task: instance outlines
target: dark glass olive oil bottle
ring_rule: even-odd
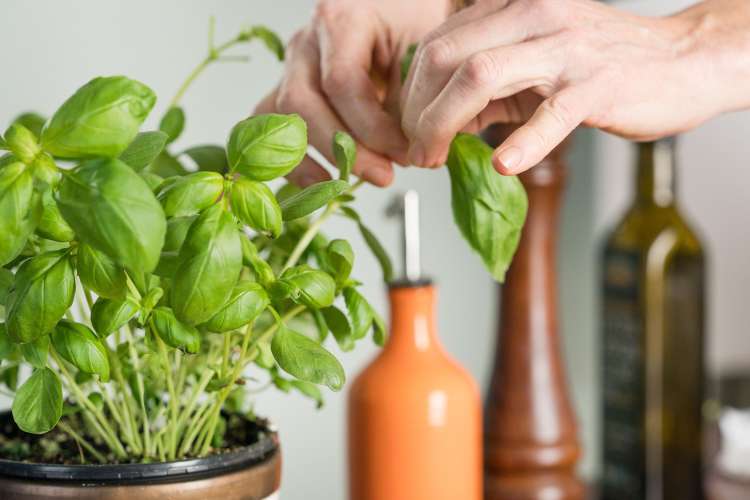
[[[671,138],[656,142],[638,144],[637,194],[627,213],[607,240],[604,253],[603,328],[603,463],[602,500],[690,500],[703,498],[701,453],[702,449],[702,408],[704,393],[704,299],[705,259],[701,244],[680,213],[675,200],[675,140]]]

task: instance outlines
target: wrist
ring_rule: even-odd
[[[693,80],[694,85],[689,85],[704,97],[706,110],[713,115],[750,108],[750,2],[743,0],[708,0],[668,18],[680,38],[679,51],[685,64],[686,76]]]

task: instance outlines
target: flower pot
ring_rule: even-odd
[[[225,500],[277,500],[280,481],[281,456],[277,433],[267,427],[258,440],[245,446],[202,458],[149,464],[67,465],[32,463],[0,459],[0,497],[4,500],[88,499],[106,500],[117,499],[154,500],[158,499],[203,500],[214,498]],[[5,423],[11,418],[9,412],[2,412],[0,416],[0,422]]]

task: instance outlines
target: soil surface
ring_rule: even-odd
[[[91,464],[91,455],[82,451],[75,440],[58,427],[43,435],[28,434],[18,429],[9,412],[0,414],[0,459],[34,463],[73,465]],[[269,433],[267,420],[259,419],[252,421],[240,416],[228,416],[226,430],[222,446],[211,450],[210,454],[217,454],[229,452],[257,443],[261,437]],[[107,448],[89,436],[85,429],[81,429],[81,421],[77,419],[67,422],[75,431],[84,436],[113,464],[119,462],[109,453]],[[188,456],[183,459],[197,458]]]

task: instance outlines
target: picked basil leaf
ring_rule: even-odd
[[[279,283],[289,288],[292,299],[314,309],[318,309],[332,305],[335,297],[336,285],[332,277],[325,272],[320,270],[314,269],[306,265],[299,265],[285,271],[280,278]]]
[[[239,277],[242,265],[242,249],[237,225],[232,216],[223,210],[222,205],[214,205],[203,212],[191,225],[178,256],[178,263],[171,292],[171,302],[176,316],[182,321],[190,325],[200,324],[208,320],[226,304]]]
[[[167,143],[170,143],[176,140],[181,134],[184,129],[185,123],[185,115],[184,110],[178,106],[169,108],[161,120],[159,126],[160,131],[166,134],[168,137]]]
[[[161,131],[150,131],[138,133],[135,138],[120,155],[119,159],[136,171],[141,171],[155,160],[163,150],[167,142],[168,135]]]
[[[86,325],[62,319],[55,328],[52,334],[52,341],[54,348],[60,356],[81,371],[85,373],[99,375],[102,382],[108,382],[110,374],[110,367],[107,349],[100,339]]]
[[[80,279],[85,287],[95,292],[98,296],[113,299],[123,299],[127,288],[127,277],[124,268],[118,264],[108,256],[85,243],[81,243],[78,248],[77,255],[77,271]]]
[[[342,131],[338,131],[334,134],[333,143],[333,151],[337,166],[340,171],[340,179],[343,181],[348,181],[351,172],[356,161],[356,156],[357,152],[356,143],[350,135]]]
[[[38,255],[24,262],[19,268],[16,274],[14,291],[8,296],[6,313],[8,334],[16,342],[30,342],[50,332],[72,304],[75,293],[75,277],[69,254],[65,251],[57,251]]]
[[[172,310],[166,307],[157,307],[152,311],[151,320],[152,327],[155,332],[165,343],[171,347],[176,348],[188,353],[197,353],[200,348],[200,333],[193,327],[180,322],[175,316]]]
[[[41,203],[33,188],[33,176],[23,163],[15,162],[0,169],[0,236],[0,267],[14,260],[22,251],[29,237],[33,232],[41,216]]]
[[[499,175],[494,169],[491,161],[492,149],[479,138],[468,134],[458,134],[451,144],[447,164],[451,182],[452,194],[452,206],[455,221],[466,241],[481,257],[487,269],[498,282],[502,282],[518,245],[525,220],[528,204],[526,194],[522,184],[516,177]]]
[[[52,195],[52,191],[48,189],[43,192],[42,199],[42,215],[39,221],[36,231],[40,236],[54,241],[65,242],[71,241],[75,238],[75,234],[72,229],[63,218]]]
[[[316,384],[325,385],[337,392],[343,387],[345,380],[344,370],[339,361],[329,352],[315,341],[282,325],[273,337],[271,344],[272,353],[278,364],[283,370],[299,379]]]
[[[406,51],[401,60],[400,73],[400,79],[402,84],[405,82],[408,76],[411,65],[417,49],[419,44],[413,43],[408,46]]]
[[[65,158],[83,158],[100,157],[115,158],[123,152],[136,136],[140,127],[155,103],[156,97],[152,90],[141,83],[121,76],[95,78],[76,91],[56,112],[42,132],[41,143],[44,150],[55,156]]]
[[[91,323],[99,337],[105,338],[111,333],[117,330],[134,318],[139,311],[139,305],[135,302],[129,299],[119,300],[113,300],[99,297],[94,304],[91,310]]]
[[[281,234],[282,226],[282,216],[281,209],[272,191],[263,183],[240,177],[232,184],[231,193],[231,201],[232,211],[242,223],[259,232],[272,238],[276,238]]]
[[[63,400],[61,383],[55,372],[48,368],[35,369],[33,373],[19,389],[15,396],[12,406],[12,414],[15,422],[22,431],[33,434],[43,434],[53,429],[62,416]]]
[[[215,145],[203,145],[189,148],[182,153],[192,159],[195,163],[200,171],[209,171],[223,174],[228,171],[228,163],[225,149],[221,146]]]
[[[224,179],[220,174],[213,172],[197,172],[176,179],[160,189],[157,197],[163,206],[165,215],[169,217],[182,217],[196,214],[215,203],[220,197],[224,188]]]
[[[49,335],[44,335],[28,343],[20,344],[19,348],[24,358],[29,364],[35,368],[45,368],[47,365],[50,339]]]
[[[281,210],[285,221],[297,219],[309,215],[349,189],[349,184],[341,180],[330,180],[314,184],[281,202]]]
[[[118,159],[87,161],[65,176],[59,187],[57,202],[63,216],[82,241],[94,247],[129,269],[146,272],[152,271],[157,265],[166,230],[166,221],[163,210],[146,183],[138,174]]]
[[[260,284],[254,282],[244,281],[235,286],[227,303],[208,322],[203,325],[208,331],[220,333],[231,331],[242,327],[248,324],[257,318],[266,308],[269,304],[269,299],[267,293]]]
[[[238,123],[232,130],[227,145],[227,153],[230,169],[256,181],[267,181],[286,175],[298,165],[306,154],[307,142],[307,125],[298,115],[263,114],[251,117]]]

